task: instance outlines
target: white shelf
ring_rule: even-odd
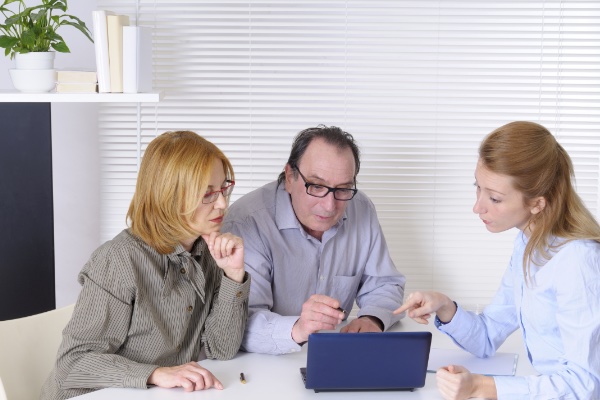
[[[55,93],[51,92],[45,93],[25,93],[14,91],[0,90],[0,102],[9,102],[13,103],[20,102],[49,102],[53,103],[64,102],[83,102],[98,103],[113,102],[117,103],[122,102],[150,102],[159,102],[163,96],[163,92],[141,93]]]

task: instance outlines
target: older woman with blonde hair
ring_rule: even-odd
[[[432,313],[436,313],[435,325],[464,349],[480,357],[490,357],[510,334],[520,328],[531,364],[541,374],[534,376],[486,376],[473,374],[461,366],[451,365],[437,371],[438,388],[445,399],[462,399],[473,397],[508,399],[600,399],[600,354],[598,350],[600,339],[600,227],[575,191],[571,179],[574,175],[571,161],[565,150],[543,126],[530,122],[513,122],[496,129],[484,139],[479,150],[479,160],[475,171],[476,201],[473,209],[490,232],[501,232],[515,227],[519,230],[510,262],[499,289],[492,301],[480,315],[465,311],[444,294],[435,292],[414,292],[395,313],[408,311],[408,316],[421,323],[427,323]]]
[[[234,174],[230,162],[215,145],[191,131],[165,132],[149,144],[142,160],[135,192],[127,215],[130,226],[94,252],[78,277],[82,288],[71,320],[65,328],[56,366],[42,389],[42,399],[65,399],[106,387],[146,388],[150,385],[165,387],[182,387],[188,391],[224,387],[218,379],[196,362],[204,356],[217,359],[230,359],[237,353],[243,336],[248,311],[249,275],[244,271],[242,239],[234,235],[219,233],[234,183]]]

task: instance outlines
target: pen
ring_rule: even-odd
[[[240,373],[240,382],[243,384],[247,383],[246,382],[245,378],[244,373]]]
[[[338,307],[337,310],[341,312],[345,315],[346,315],[346,311],[340,307]]]

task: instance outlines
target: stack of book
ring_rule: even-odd
[[[97,92],[97,76],[95,71],[86,71],[64,70],[56,70],[56,93],[93,93]]]
[[[136,93],[152,91],[152,33],[151,28],[138,26],[130,26],[129,17],[124,15],[119,15],[107,10],[95,10],[93,14],[93,25],[99,92],[113,92]]]

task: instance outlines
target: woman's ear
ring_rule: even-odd
[[[532,200],[531,205],[532,203],[532,207],[530,211],[533,215],[540,213],[544,209],[546,205],[546,201],[544,197],[539,197],[537,198]]]

